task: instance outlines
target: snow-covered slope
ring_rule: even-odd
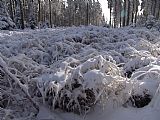
[[[97,120],[122,120],[126,119],[147,120],[159,120],[160,116],[158,113],[160,105],[159,102],[159,85],[160,81],[159,77],[160,65],[160,61],[159,57],[160,51],[160,35],[158,31],[154,30],[148,30],[144,28],[133,28],[109,29],[102,27],[97,27],[93,26],[85,27],[80,27],[61,28],[51,29],[32,30],[16,31],[0,31],[0,113],[0,119],[44,119],[67,120],[78,119]]]

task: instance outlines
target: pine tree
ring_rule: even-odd
[[[0,29],[2,30],[11,29],[15,27],[15,25],[11,18],[10,17],[6,8],[6,1],[4,0],[0,0]]]

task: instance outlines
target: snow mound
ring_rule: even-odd
[[[120,104],[123,104],[128,98],[128,96],[125,96],[129,90],[126,90],[126,85],[127,83],[125,78],[120,77],[120,72],[118,68],[115,64],[110,62],[106,60],[100,55],[89,59],[83,63],[82,63],[76,67],[69,66],[75,61],[72,61],[68,63],[67,62],[68,60],[65,61],[66,65],[66,67],[60,67],[58,71],[53,74],[46,75],[42,75],[41,79],[37,78],[38,83],[38,87],[42,94],[45,102],[50,106],[54,108],[60,108],[67,111],[70,111],[78,113],[85,113],[99,101],[101,100],[105,100],[107,98],[100,98],[103,96],[108,96],[108,100],[114,96],[114,100],[116,97],[118,102],[123,102]],[[124,97],[121,101],[119,101],[120,95]]]

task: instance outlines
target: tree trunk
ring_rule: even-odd
[[[137,23],[137,19],[138,9],[138,1],[136,0],[136,7],[135,18],[134,23],[136,24]]]
[[[135,5],[134,1],[135,0],[133,0],[132,5],[133,3],[132,8],[132,16],[131,21],[133,25],[134,19],[134,8],[135,6],[134,3]]]
[[[89,23],[89,3],[87,3],[86,8],[86,24],[88,27]]]
[[[41,2],[42,1],[38,0],[38,23],[42,22],[41,21]]]
[[[121,17],[122,6],[120,1],[120,8],[119,6],[120,10],[120,13],[119,11],[120,15],[120,27],[122,27],[122,22],[121,24],[122,20],[121,18],[122,16]]]
[[[159,16],[158,14],[160,10],[160,1],[158,0],[156,0],[156,9],[155,7],[156,11],[155,9],[155,15],[156,19],[159,19],[158,15]]]
[[[123,23],[123,28],[125,26],[126,20],[125,22],[126,16],[126,0],[124,0],[124,2],[123,9],[124,7],[123,11],[124,10]]]
[[[23,1],[19,0],[20,7],[21,19],[21,29],[24,29],[24,14],[22,2]]]
[[[159,4],[157,15],[157,19],[160,19],[160,1],[159,3],[158,6]]]
[[[152,3],[151,6],[151,15],[153,15],[154,17],[155,13],[155,0],[152,0],[151,3]]]
[[[23,8],[22,7],[23,11],[24,21],[26,21],[26,17],[24,16],[26,16],[25,5],[25,0],[22,0],[22,4]]]
[[[112,23],[112,5],[110,1],[109,5],[110,3],[110,27]]]
[[[118,1],[114,0],[115,4],[114,2],[114,28],[116,28],[117,24],[117,2]]]
[[[153,14],[156,18],[156,8],[157,0],[154,0],[154,6],[153,10]]]
[[[50,26],[52,29],[52,11],[51,0],[49,0],[49,18]]]
[[[13,7],[12,0],[10,0],[10,14],[12,21],[13,19]]]
[[[128,9],[127,16],[127,24],[126,24],[128,27],[130,20],[130,0],[128,0],[128,7],[127,11]]]
[[[57,24],[57,15],[55,11],[54,16],[55,20],[54,23],[56,27]]]
[[[16,5],[15,0],[12,0],[13,4],[13,16],[15,16],[16,12]],[[14,19],[14,18],[13,17],[13,19]]]

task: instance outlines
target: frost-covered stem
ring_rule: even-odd
[[[159,108],[160,106],[160,83],[159,86],[150,104],[151,107],[154,108]]]
[[[37,110],[38,111],[39,111],[39,107],[35,101],[33,101],[29,93],[28,92],[28,91],[25,85],[22,84],[17,77],[14,76],[8,69],[8,67],[5,61],[0,57],[0,66],[5,73],[16,82],[25,94],[29,100]]]
[[[96,99],[94,103],[95,105],[96,103],[97,102],[104,91],[105,88],[103,88],[100,92],[96,98]]]

